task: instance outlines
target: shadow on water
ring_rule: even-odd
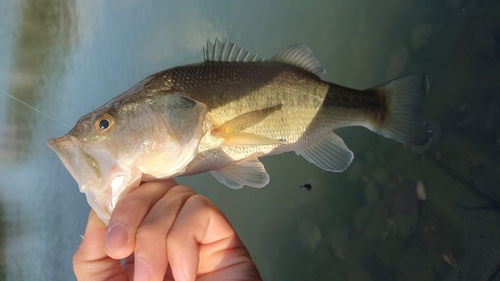
[[[7,92],[30,105],[37,107],[43,98],[48,98],[48,85],[57,86],[62,81],[71,60],[69,58],[73,50],[79,45],[78,38],[78,19],[74,7],[74,1],[58,0],[24,0],[19,2],[17,11],[18,27],[13,45],[11,72]],[[0,120],[3,124],[3,131],[0,131],[0,153],[2,157],[1,165],[8,166],[23,162],[27,157],[32,139],[33,127],[40,115],[33,110],[13,99],[6,99],[5,108],[5,120]]]

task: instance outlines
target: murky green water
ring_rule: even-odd
[[[123,1],[119,3],[57,0],[31,1],[8,1],[0,2],[0,88],[70,126],[81,116],[129,88],[148,75],[166,68],[202,60],[201,46],[208,40],[229,38],[268,58],[287,46],[300,42],[310,47],[327,71],[326,80],[354,88],[365,88],[402,75],[417,72],[428,72],[431,89],[424,106],[425,115],[432,123],[436,138],[431,147],[422,148],[409,147],[381,137],[361,128],[346,128],[338,131],[355,155],[354,163],[343,173],[326,173],[293,153],[261,159],[271,177],[271,184],[263,189],[230,190],[207,174],[177,179],[208,197],[223,210],[251,252],[265,280],[352,280],[356,281],[427,280],[499,280],[500,218],[498,211],[500,199],[500,76],[500,2],[472,0],[426,1],[396,0],[343,0],[298,2],[282,1],[193,1]],[[74,280],[70,262],[84,229],[89,208],[83,195],[56,156],[45,144],[46,140],[67,133],[68,128],[0,94],[0,254],[0,280]],[[311,180],[312,188],[309,192],[295,187]]]

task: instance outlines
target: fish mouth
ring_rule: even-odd
[[[77,182],[80,187],[80,191],[85,192],[81,189],[92,179],[83,180],[83,175],[92,176],[93,180],[94,181],[98,181],[101,176],[99,175],[100,173],[93,175],[87,171],[84,172],[81,170],[87,168],[86,165],[82,165],[82,158],[84,158],[83,152],[79,144],[78,140],[71,136],[66,135],[62,137],[49,140],[47,144],[58,156],[65,167]],[[97,169],[91,169],[95,171]],[[87,156],[91,157],[90,155]]]
[[[98,158],[98,160],[89,153],[85,151],[83,144],[77,139],[71,136],[66,135],[62,137],[49,140],[47,144],[58,156],[66,168],[80,186],[80,191],[84,193],[86,187],[94,183],[101,182],[103,178],[103,172]]]
[[[125,191],[131,188],[139,185],[142,173],[135,169],[124,169],[119,165],[115,155],[106,144],[98,144],[86,145],[76,138],[70,135],[66,135],[62,137],[49,140],[47,144],[58,156],[63,164],[79,185],[80,191],[86,194],[87,200],[90,205],[103,221],[107,224],[111,214],[121,194]]]

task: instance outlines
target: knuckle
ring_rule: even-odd
[[[115,207],[115,210],[122,210],[132,212],[138,208],[138,207],[147,205],[148,201],[145,197],[136,195],[127,195],[118,201]]]
[[[194,193],[190,188],[184,185],[177,185],[171,188],[170,188],[168,192],[171,193]]]
[[[213,203],[206,197],[202,195],[198,194],[196,194],[192,196],[187,200],[186,204],[191,204],[196,205],[203,208],[211,208],[213,207]]]
[[[142,241],[146,241],[157,235],[157,230],[153,225],[149,224],[145,225],[142,225],[138,228],[136,236],[136,243],[140,243]]]

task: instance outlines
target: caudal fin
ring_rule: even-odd
[[[369,89],[377,92],[385,96],[388,107],[388,112],[383,122],[370,128],[372,130],[386,137],[391,138],[403,143],[415,145],[426,145],[431,141],[432,137],[429,124],[425,120],[421,113],[423,100],[428,91],[429,86],[426,74],[421,73],[407,76],[390,81]]]

